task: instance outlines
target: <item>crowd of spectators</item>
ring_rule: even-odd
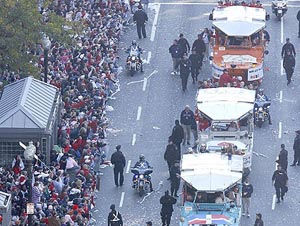
[[[47,167],[44,163],[46,158],[39,150],[39,144],[36,142],[37,154],[41,161],[35,160],[33,167],[33,182],[31,186],[28,180],[28,173],[20,156],[16,156],[12,163],[12,165],[2,170],[0,180],[0,190],[12,194],[12,225],[26,225],[28,217],[26,211],[26,204],[28,200],[28,187],[32,186],[32,199],[35,206],[34,222],[33,226],[40,225],[86,225],[91,218],[90,211],[95,205],[96,173],[100,171],[99,166],[104,163],[107,144],[106,129],[108,125],[108,120],[106,116],[107,106],[107,100],[118,91],[118,75],[120,71],[117,61],[117,48],[124,26],[127,26],[128,18],[128,7],[125,3],[118,0],[54,0],[48,9],[39,8],[46,21],[49,12],[54,12],[65,17],[71,21],[80,21],[84,26],[83,32],[74,37],[77,44],[69,48],[53,40],[49,52],[48,81],[61,90],[64,106],[58,133],[58,144],[51,152],[51,165]],[[2,85],[19,80],[21,76],[16,72],[4,71],[0,76],[0,81]],[[34,51],[40,60],[38,67],[43,71],[44,56],[42,46],[38,44]]]

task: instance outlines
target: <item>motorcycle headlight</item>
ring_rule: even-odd
[[[257,111],[257,108],[253,109],[256,111]]]
[[[267,106],[268,110],[270,107],[271,106]]]
[[[133,61],[137,59],[133,56],[132,59]]]
[[[261,107],[259,107],[259,111],[263,111],[263,108]]]
[[[144,175],[139,175],[140,180],[141,179],[144,179]]]
[[[138,178],[138,175],[134,175],[134,178]]]

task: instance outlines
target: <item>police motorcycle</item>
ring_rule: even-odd
[[[271,103],[271,101],[263,94],[263,90],[261,88],[258,92],[256,100],[254,106],[254,123],[260,128],[261,128],[264,122],[268,120],[269,122],[269,124],[271,124],[269,110]]]
[[[276,1],[272,1],[272,11],[276,16],[279,21],[280,21],[283,16],[287,11],[287,2],[289,1],[283,0],[274,0]]]
[[[132,187],[139,193],[139,196],[143,196],[147,191],[151,192],[151,175],[149,175],[153,172],[153,168],[149,166],[149,164],[146,160],[145,162],[145,157],[142,155],[140,155],[140,161],[136,163],[134,167],[131,168],[131,172],[133,173],[133,183]]]
[[[143,72],[143,67],[142,60],[140,56],[143,52],[142,50],[137,44],[135,40],[134,41],[133,39],[132,44],[125,52],[129,54],[128,55],[125,68],[129,73],[132,77],[136,72],[140,71]]]

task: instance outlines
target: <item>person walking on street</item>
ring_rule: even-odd
[[[296,163],[299,167],[300,163],[300,130],[297,130],[296,132],[296,136],[294,140],[293,148],[294,152],[294,157],[293,164],[290,166],[296,166]]]
[[[178,43],[182,50],[182,58],[183,56],[184,53],[188,54],[190,50],[190,46],[189,43],[182,33],[179,35]]]
[[[281,57],[284,58],[287,54],[288,50],[295,58],[296,56],[296,54],[295,49],[293,44],[291,43],[289,38],[286,38],[286,43],[283,45],[281,53]]]
[[[288,160],[288,152],[285,148],[285,145],[283,144],[281,144],[281,150],[278,157],[278,160],[276,161],[282,168],[283,169],[287,172]]]
[[[256,215],[256,219],[254,225],[255,226],[264,226],[264,223],[262,219],[262,214],[261,213],[257,213]]]
[[[298,26],[298,38],[300,38],[300,9],[297,14]]]
[[[114,181],[116,186],[122,186],[124,181],[124,168],[126,164],[126,160],[124,154],[120,151],[121,147],[121,145],[117,145],[116,147],[116,151],[112,154],[111,158],[111,162],[114,166]]]
[[[173,210],[173,206],[176,202],[177,200],[173,197],[169,195],[169,191],[166,191],[164,197],[163,195],[160,199],[160,203],[162,206],[160,214],[161,214],[162,226],[170,226],[171,219]]]
[[[287,85],[289,85],[290,84],[292,80],[291,79],[293,75],[294,71],[295,63],[295,59],[294,57],[288,49],[285,56],[284,55],[283,64],[283,68],[285,69],[287,80]]]
[[[250,217],[249,209],[250,205],[250,202],[251,196],[253,192],[253,187],[249,180],[249,178],[247,177],[244,182],[242,186],[242,208],[243,208],[242,212],[242,216],[245,216]]]
[[[172,42],[174,43],[169,47],[169,52],[171,55],[173,63],[173,71],[174,72],[170,73],[176,75],[178,73],[178,69],[180,62],[182,54],[182,50],[179,44],[178,45],[178,41],[176,39]]]
[[[199,70],[200,70],[202,66],[203,57],[204,56],[199,54],[195,51],[197,50],[192,50],[192,54],[189,57],[190,62],[191,60],[191,75],[193,80],[193,84],[198,81]]]
[[[180,63],[180,77],[182,81],[182,90],[184,93],[187,88],[187,83],[190,72],[191,67],[191,63],[186,54],[187,53],[184,53],[183,58]]]
[[[180,185],[180,172],[181,174],[180,165],[180,161],[178,160],[177,159],[172,167],[171,166],[170,172],[171,188],[171,196],[176,197],[178,197],[178,195],[177,193],[179,189]]]
[[[280,203],[280,198],[283,202],[284,199],[284,196],[287,191],[288,176],[287,175],[284,169],[282,169],[280,165],[277,165],[277,170],[274,171],[272,178],[272,182],[274,186],[276,191],[277,203]]]
[[[175,126],[173,127],[171,137],[174,144],[176,145],[180,155],[181,157],[181,144],[184,138],[184,130],[183,128],[180,124],[179,120],[175,120]]]
[[[205,61],[209,59],[209,49],[210,37],[210,33],[208,29],[209,28],[205,28],[203,32],[201,34],[202,39],[205,45],[204,60]]]
[[[184,130],[184,137],[183,144],[184,146],[187,141],[187,145],[190,145],[190,137],[192,121],[194,120],[194,114],[192,110],[191,111],[189,105],[186,105],[184,110],[181,112],[180,121],[182,126]]]
[[[202,34],[198,34],[198,37],[194,42],[192,46],[192,50],[195,50],[197,54],[201,55],[201,56],[202,61],[204,56],[206,49],[206,47],[201,35]],[[201,65],[202,63],[202,62],[201,60]]]
[[[173,137],[169,137],[168,144],[166,148],[166,150],[164,154],[164,160],[167,161],[169,172],[170,177],[168,179],[172,178],[171,177],[170,169],[174,164],[176,160],[180,160],[181,157],[180,154],[179,150],[178,150],[176,145],[173,143],[172,138]]]
[[[146,33],[145,24],[147,20],[148,22],[148,17],[146,12],[142,9],[142,5],[140,5],[139,4],[138,9],[134,14],[133,19],[134,22],[135,20],[137,27],[137,32],[139,39],[141,39],[143,34],[144,39],[145,37],[146,39]]]
[[[146,226],[152,226],[153,225],[151,221],[147,221],[149,222],[146,222]]]
[[[111,211],[108,216],[108,226],[123,226],[123,222],[121,214],[115,209],[115,205],[113,203],[110,207]]]

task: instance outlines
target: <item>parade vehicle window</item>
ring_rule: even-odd
[[[226,122],[212,122],[211,129],[213,131],[227,131],[228,125],[228,123]]]

